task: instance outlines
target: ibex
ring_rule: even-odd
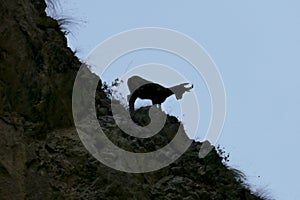
[[[176,86],[174,86],[170,88],[166,88],[156,83],[151,82],[144,79],[138,76],[132,76],[132,77],[128,79],[127,84],[131,94],[127,97],[128,99],[130,112],[134,110],[134,104],[137,98],[143,99],[147,99],[152,100],[152,104],[155,105],[161,106],[162,103],[170,96],[174,94],[175,94],[177,100],[181,99],[183,95],[185,92],[189,92],[193,87],[193,85],[190,87],[184,87],[190,83],[183,83]]]

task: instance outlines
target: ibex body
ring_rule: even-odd
[[[143,99],[147,99],[151,100],[153,105],[157,104],[158,105],[160,106],[168,97],[174,94],[175,94],[177,100],[181,99],[183,95],[185,92],[189,92],[193,87],[194,86],[188,87],[184,87],[190,83],[185,83],[169,88],[164,87],[156,83],[151,82],[144,79],[138,76],[134,76],[130,78],[129,78],[127,82],[128,87],[131,93],[128,97],[129,104],[129,108],[132,112],[134,109],[134,104],[137,98]]]

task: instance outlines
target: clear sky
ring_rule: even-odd
[[[300,1],[294,0],[268,0],[260,1],[256,0],[248,1],[229,0],[225,1],[212,1],[192,0],[188,1],[168,0],[161,1],[155,0],[149,1],[131,0],[127,1],[69,0],[61,0],[61,7],[57,12],[73,18],[76,23],[70,26],[72,34],[68,36],[69,45],[78,52],[77,54],[82,60],[101,42],[110,36],[129,29],[150,26],[169,28],[182,32],[193,38],[205,48],[218,66],[226,88],[227,100],[227,117],[222,135],[218,143],[230,154],[230,166],[242,170],[247,175],[249,183],[256,189],[265,189],[273,198],[281,200],[300,200],[300,171],[299,149],[300,131],[300,78]],[[131,65],[141,64],[137,61]]]

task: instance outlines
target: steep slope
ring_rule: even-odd
[[[27,1],[7,1],[1,0],[1,20],[0,61],[1,66],[0,81],[1,94],[0,113],[14,112],[23,117],[24,119],[34,123],[36,129],[41,128],[67,127],[72,124],[71,107],[71,95],[74,77],[80,64],[71,51],[66,46],[66,40],[62,32],[59,31],[59,27],[57,22],[50,18],[46,17],[45,10],[46,4],[42,1],[33,1],[30,3]]]
[[[0,15],[1,19],[0,30],[0,199],[261,199],[253,195],[244,185],[241,177],[236,171],[228,169],[222,162],[221,158],[214,149],[205,159],[198,159],[198,152],[201,144],[194,142],[185,154],[173,164],[158,171],[144,174],[132,174],[120,172],[106,167],[90,155],[81,142],[73,125],[71,105],[72,88],[76,73],[81,64],[67,45],[65,37],[56,21],[46,16],[45,11],[46,5],[43,0],[14,0],[8,1],[0,0]],[[151,140],[137,142],[120,130],[115,123],[109,107],[109,100],[101,89],[101,81],[96,96],[96,102],[99,106],[99,121],[108,137],[118,145],[133,151],[143,151],[160,147],[170,140],[180,124],[175,117],[168,117],[165,127],[158,136],[161,143],[157,143]],[[134,113],[134,117],[140,124],[147,123],[148,117],[147,107]]]

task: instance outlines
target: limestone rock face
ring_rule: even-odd
[[[0,0],[0,151],[0,199],[138,199],[259,199],[243,183],[242,177],[236,171],[228,169],[222,162],[222,158],[214,149],[205,159],[198,159],[198,153],[201,143],[193,142],[191,146],[183,156],[171,165],[155,172],[140,174],[133,174],[117,171],[105,166],[91,156],[80,140],[73,124],[72,111],[72,90],[76,74],[81,64],[72,51],[68,48],[65,36],[62,32],[58,23],[54,19],[47,17],[45,12],[46,4],[43,0]],[[110,109],[110,101],[101,88],[101,82],[99,82],[95,100],[98,113],[99,122],[112,142],[130,151],[139,152],[152,151],[165,145],[172,139],[180,124],[176,118],[168,116],[164,129],[152,140],[138,140],[122,132],[116,125]],[[149,121],[146,107],[133,113],[133,117],[139,125],[144,125]]]

